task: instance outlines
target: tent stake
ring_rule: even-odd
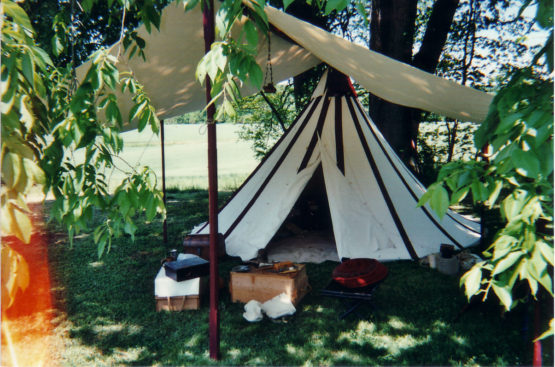
[[[161,146],[161,152],[162,174],[162,190],[164,207],[166,207],[166,191],[165,168],[165,147],[164,124],[164,120],[160,120],[160,124]],[[163,238],[164,244],[168,244],[167,225],[167,221],[164,217],[163,226]]]
[[[219,280],[217,257],[217,239],[218,227],[217,198],[218,194],[217,185],[217,159],[216,136],[216,127],[214,119],[215,111],[215,104],[210,104],[207,109],[208,156],[208,180],[209,202],[209,241],[210,279],[210,302],[209,325],[210,358],[214,360],[220,360],[220,354],[219,321],[218,302]],[[203,7],[203,25],[205,48],[205,53],[208,53],[215,38],[213,0],[204,0]],[[211,100],[211,87],[210,78],[206,76],[206,101],[207,106]]]

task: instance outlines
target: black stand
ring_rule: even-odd
[[[364,287],[356,288],[351,288],[345,287],[333,280],[331,280],[326,287],[319,291],[321,295],[325,296],[348,299],[352,299],[353,301],[346,311],[341,314],[338,318],[343,319],[353,312],[365,303],[373,307],[372,300],[374,293],[381,281]]]

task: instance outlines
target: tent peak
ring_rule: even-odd
[[[326,83],[326,87],[328,96],[357,96],[356,92],[348,76],[333,68],[329,66],[328,73]]]

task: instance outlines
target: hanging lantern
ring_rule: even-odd
[[[273,73],[271,61],[271,46],[270,33],[268,33],[268,53],[265,76],[263,84],[263,88],[262,88],[265,93],[274,93],[277,91],[275,85],[274,87],[273,78]]]
[[[275,93],[277,91],[273,83],[269,83],[263,87],[263,91],[266,93]]]

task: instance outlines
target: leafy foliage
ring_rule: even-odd
[[[468,298],[479,294],[485,299],[492,291],[507,310],[515,306],[518,302],[513,290],[519,282],[527,282],[531,296],[537,297],[541,288],[553,296],[552,266],[554,257],[552,229],[553,223],[553,81],[542,77],[537,71],[538,66],[533,65],[515,72],[506,87],[498,92],[492,103],[487,119],[475,133],[474,141],[476,149],[480,150],[488,144],[492,152],[490,161],[454,162],[443,167],[436,182],[421,199],[420,205],[428,201],[440,216],[444,214],[449,204],[458,203],[471,193],[474,203],[483,203],[491,208],[498,204],[506,225],[496,235],[493,242],[484,253],[486,260],[477,264],[460,279]],[[536,21],[553,34],[552,3],[545,1],[538,1]],[[545,50],[552,48],[551,37],[535,61],[539,61]],[[554,71],[548,57],[546,63],[550,72]],[[543,12],[547,8],[551,18],[546,20]]]
[[[130,91],[136,104],[128,118],[139,120],[139,130],[148,126],[156,132],[159,126],[152,105],[139,84],[129,75],[120,75],[115,65],[117,60],[105,50],[96,51],[91,57],[88,71],[83,79],[78,83],[70,66],[55,66],[50,57],[35,41],[36,35],[25,11],[16,2],[3,0],[2,53],[1,79],[2,83],[2,189],[1,194],[2,236],[12,235],[24,242],[29,242],[32,228],[25,196],[34,185],[42,186],[44,193],[52,192],[55,198],[52,215],[68,229],[70,237],[89,227],[95,207],[107,212],[107,219],[95,231],[95,241],[98,245],[99,256],[109,249],[111,238],[126,233],[132,236],[136,228],[133,223],[134,214],[144,210],[149,220],[158,212],[163,212],[163,203],[152,172],[146,169],[141,172],[131,172],[129,176],[116,190],[112,196],[108,193],[104,171],[114,166],[114,158],[123,148],[122,141],[118,134],[124,118],[120,112],[115,92],[117,88]],[[3,256],[8,252],[2,243],[2,266],[8,266],[17,255]],[[77,161],[75,157],[78,152],[84,152],[82,161]],[[65,48],[63,37],[53,42]],[[2,287],[7,286],[3,277]],[[25,272],[22,266],[20,276]]]
[[[260,159],[264,157],[283,133],[290,125],[295,118],[296,112],[292,88],[291,84],[286,86],[278,86],[276,94],[266,94],[267,103],[260,94],[244,98],[238,102],[238,110],[237,120],[241,125],[240,138],[252,142],[254,152],[256,157]],[[275,112],[268,106],[268,102],[272,104]],[[282,121],[283,125],[279,124],[278,120]],[[276,112],[280,116],[275,116]]]

